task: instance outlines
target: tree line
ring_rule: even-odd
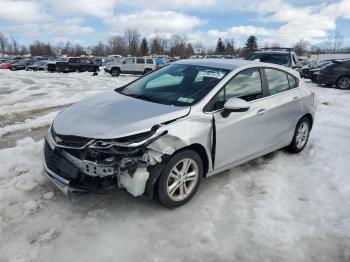
[[[124,56],[130,55],[135,56],[147,56],[153,54],[175,56],[185,58],[189,57],[195,54],[195,50],[197,55],[233,55],[242,57],[246,57],[259,48],[258,41],[254,35],[248,37],[243,47],[236,48],[234,39],[225,39],[219,38],[215,47],[204,50],[202,43],[198,42],[193,45],[187,40],[185,36],[177,35],[173,35],[169,38],[162,34],[157,32],[149,39],[141,36],[137,29],[133,28],[127,28],[123,35],[118,35],[110,37],[107,41],[99,41],[96,45],[85,47],[79,44],[74,44],[69,41],[65,43],[61,42],[55,45],[37,40],[29,45],[19,45],[18,41],[13,37],[8,37],[4,34],[0,32],[0,53],[12,55],[24,55],[29,53],[33,56],[51,56],[56,55],[79,56],[83,55],[106,56],[116,54]],[[343,48],[343,36],[338,32],[332,32],[327,40],[316,45],[312,45],[307,41],[302,39],[294,44],[293,48],[298,55],[303,55],[325,53],[333,53],[350,52],[350,48]],[[262,47],[282,47],[278,42],[268,43],[264,42]]]

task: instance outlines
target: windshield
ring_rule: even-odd
[[[229,70],[199,66],[178,64],[173,64],[164,67],[131,83],[125,87],[115,90],[119,93],[137,98],[164,104],[180,106],[188,106],[197,103],[213,89],[229,71]]]
[[[275,53],[254,53],[247,59],[252,61],[258,59],[262,62],[271,63],[277,64],[285,66],[290,66],[291,64],[291,59],[289,54],[288,53],[284,54],[279,53],[273,54]]]

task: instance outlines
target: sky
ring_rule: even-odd
[[[291,46],[300,39],[307,40],[314,44],[322,42],[335,31],[339,31],[344,37],[344,45],[350,45],[350,0],[258,0],[242,0],[238,1],[226,0],[147,0],[130,0],[126,1],[118,0],[0,0],[0,32],[14,38],[21,44],[28,44],[35,40],[39,40],[56,44],[62,42],[69,41],[86,46],[92,45],[101,40],[103,41],[114,35],[122,35],[125,29],[132,27],[138,29],[141,35],[149,38],[156,32],[169,36],[173,34],[184,35],[188,41],[193,43],[200,42],[207,47],[214,46],[218,38],[229,39],[234,39],[237,46],[243,45],[249,35],[256,35],[259,44],[277,42],[286,47]]]

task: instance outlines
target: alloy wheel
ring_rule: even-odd
[[[170,199],[174,201],[181,201],[185,199],[190,196],[195,187],[198,182],[199,174],[199,169],[197,163],[193,159],[189,158],[185,158],[176,163],[171,170],[167,180],[167,193]]]
[[[303,148],[307,142],[309,134],[309,124],[308,126],[307,122],[302,122],[297,131],[296,140],[295,139],[296,145],[296,147],[299,149]]]
[[[341,77],[343,78],[339,79],[338,86],[340,89],[346,89],[350,88],[350,78],[346,77]]]

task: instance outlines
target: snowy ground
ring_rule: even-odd
[[[185,206],[174,210],[168,210],[151,201],[140,198],[134,198],[123,192],[107,195],[82,195],[70,201],[57,191],[43,174],[42,163],[42,144],[41,137],[58,110],[81,99],[126,83],[135,77],[112,78],[104,74],[94,77],[89,74],[52,74],[41,72],[18,72],[0,71],[0,190],[0,261],[180,261],[350,261],[350,91],[322,88],[309,84],[316,92],[319,104],[316,121],[307,147],[300,155],[291,155],[283,151],[279,151],[214,177],[204,180],[195,198]]]

